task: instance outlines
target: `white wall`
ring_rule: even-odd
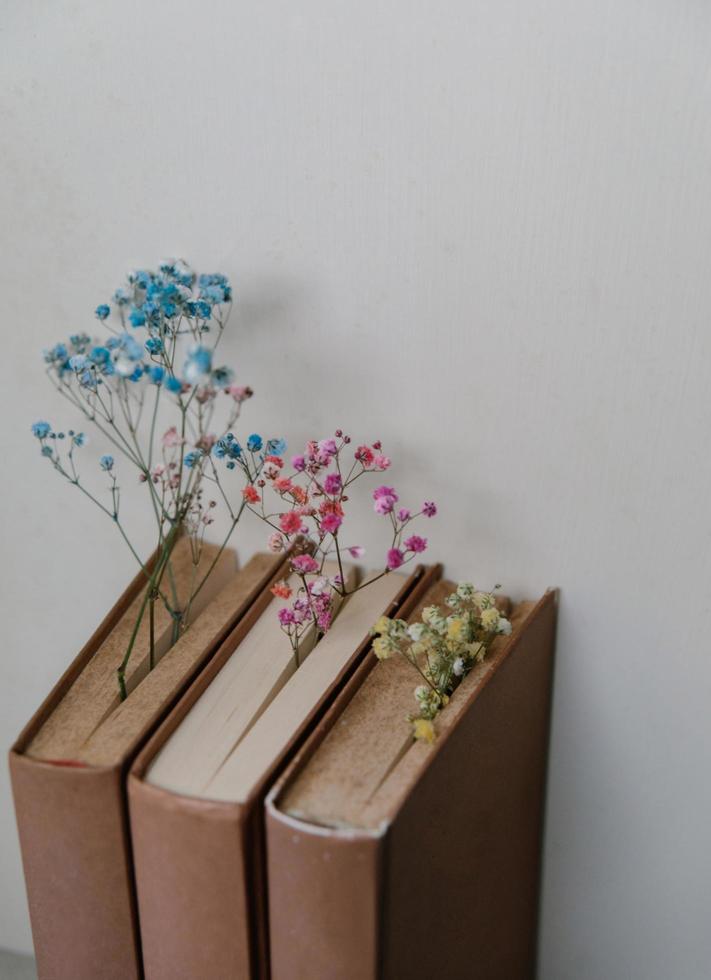
[[[93,307],[112,291],[124,269],[174,253],[234,277],[238,301],[229,353],[258,394],[248,408],[249,427],[283,432],[295,443],[341,424],[356,436],[381,437],[398,463],[394,476],[407,495],[438,499],[442,517],[427,529],[450,574],[503,583],[514,596],[537,594],[552,583],[563,587],[548,811],[540,976],[546,980],[701,980],[709,971],[711,667],[708,639],[711,559],[710,483],[711,9],[697,0],[477,0],[365,2],[361,0],[138,2],[131,0],[5,0],[1,15],[3,404],[2,741],[7,746],[133,571],[114,531],[44,467],[27,429],[36,416],[72,424],[43,377],[38,351],[76,328],[91,328]],[[2,946],[30,947],[9,791],[3,774],[0,826]],[[261,531],[245,535],[244,550],[261,544]]]

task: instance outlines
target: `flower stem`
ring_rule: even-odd
[[[121,663],[117,669],[117,675],[120,699],[125,700],[127,696],[127,690],[125,680],[125,674],[138,634],[139,629],[147,606],[151,598],[155,599],[155,591],[177,540],[180,522],[176,522],[166,538],[162,549],[151,575],[129,642],[127,650]],[[151,642],[151,651],[154,646]]]

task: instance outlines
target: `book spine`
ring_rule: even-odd
[[[140,980],[137,925],[133,893],[127,827],[120,769],[61,766],[34,760],[13,750],[10,755],[10,768],[39,980]]]
[[[555,594],[549,593],[537,603],[489,679],[458,706],[454,696],[448,721],[444,712],[437,748],[389,825],[385,885],[380,980],[437,976],[467,980],[534,980],[541,854],[556,609]]]
[[[384,840],[381,835],[362,832],[342,832],[302,823],[284,814],[268,800],[266,818],[269,920],[272,980],[374,980],[379,975],[381,914],[383,901],[382,884]]]
[[[131,774],[129,778],[129,801],[145,980],[192,980],[251,976],[251,937],[249,932],[248,899],[245,888],[248,854],[242,808],[235,804],[213,802],[181,796],[151,785]]]

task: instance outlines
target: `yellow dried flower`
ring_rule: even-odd
[[[475,592],[472,598],[474,605],[483,610],[488,609],[494,606],[495,600],[491,593],[484,592],[478,591],[480,592]]]
[[[391,655],[391,648],[386,638],[382,637],[378,637],[372,642],[373,650],[376,656],[380,660],[388,659]]]
[[[413,734],[415,739],[424,741],[428,744],[432,744],[435,740],[436,734],[433,722],[427,719],[422,718],[418,718],[413,721]]]
[[[447,631],[447,638],[452,641],[456,642],[461,640],[465,625],[465,623],[463,619],[459,617],[455,617],[448,622]]]
[[[497,629],[499,623],[500,615],[496,607],[492,607],[483,610],[481,614],[481,622],[483,627],[488,631],[493,631]]]
[[[387,634],[389,630],[391,619],[383,614],[376,622],[373,627],[373,631],[378,634]]]

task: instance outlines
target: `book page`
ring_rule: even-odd
[[[166,742],[149,767],[146,777],[147,782],[183,795],[202,795],[225,760],[294,673],[296,668],[291,645],[277,618],[277,612],[284,604],[284,599],[274,598],[218,674]],[[314,626],[303,633],[300,645],[302,664],[317,640]],[[354,566],[345,566],[346,586],[352,588],[357,578]],[[324,566],[324,574],[330,577],[338,574],[338,565],[328,561]],[[295,592],[299,587],[300,579],[295,574],[287,581]]]
[[[390,573],[362,589],[347,599],[333,627],[318,644],[302,667],[295,673],[251,729],[228,757],[205,788],[205,795],[211,799],[243,802],[268,769],[273,765],[319,700],[336,680],[355,652],[369,637],[369,631],[381,614],[385,614],[408,580],[406,575]]]

